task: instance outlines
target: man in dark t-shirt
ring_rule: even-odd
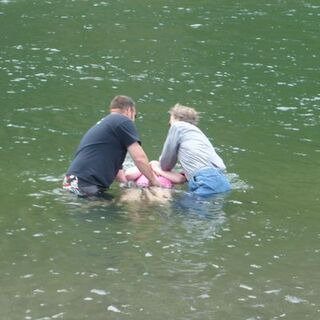
[[[124,96],[117,96],[110,102],[110,114],[99,121],[87,131],[80,142],[72,162],[66,173],[63,184],[63,187],[73,193],[80,196],[102,195],[115,179],[121,182],[127,182],[122,169],[122,165],[128,151],[139,170],[147,177],[152,185],[159,186],[158,182],[147,157],[144,151],[140,145],[139,135],[133,122],[136,116],[136,110],[134,101],[130,97]]]

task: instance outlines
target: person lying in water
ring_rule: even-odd
[[[186,178],[184,174],[179,172],[171,171],[165,171],[160,168],[159,162],[154,160],[150,162],[152,168],[161,187],[170,189],[176,184],[182,184],[186,182]],[[133,181],[136,186],[142,188],[150,186],[150,182],[140,171],[136,166],[125,169],[124,174],[127,181]]]
[[[130,167],[123,171],[124,179],[128,181],[126,184],[122,184],[123,188],[125,186],[129,187],[133,186],[133,188],[127,188],[123,189],[120,201],[121,202],[133,203],[131,202],[140,203],[138,202],[146,203],[165,203],[171,199],[171,193],[169,189],[173,188],[174,185],[178,184],[182,184],[186,182],[186,178],[184,174],[179,172],[171,171],[165,171],[161,169],[158,161],[151,161],[150,164],[152,168],[161,187],[151,187],[151,186],[148,180],[139,170],[136,166]]]

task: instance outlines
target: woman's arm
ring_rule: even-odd
[[[182,184],[187,181],[185,176],[184,174],[172,171],[165,171],[160,168],[160,165],[158,161],[151,161],[150,163],[152,168],[155,173],[168,179],[173,183],[176,184]]]
[[[170,128],[166,139],[159,159],[160,161],[160,167],[164,170],[169,171],[174,167],[177,162],[178,158],[179,136],[178,130],[177,129],[174,125],[170,127]]]

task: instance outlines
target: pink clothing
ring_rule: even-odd
[[[167,188],[171,188],[173,187],[173,183],[168,179],[164,177],[160,176],[158,176],[157,179],[161,185],[162,187]],[[148,187],[149,185],[149,180],[143,175],[141,175],[137,180],[136,178],[135,182],[138,187]]]

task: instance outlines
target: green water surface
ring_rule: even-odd
[[[231,320],[318,319],[320,314],[319,247],[320,151],[319,2],[310,0],[298,1],[226,1],[62,0],[0,0],[0,105],[1,111],[0,144],[0,244],[1,248],[0,307],[2,319],[72,319]],[[115,182],[109,193],[113,200],[101,202],[92,202],[66,195],[61,189],[61,180],[82,135],[89,127],[106,114],[109,101],[117,94],[131,95],[136,101],[139,114],[136,124],[149,159],[158,159],[168,128],[168,109],[178,102],[195,107],[202,115],[199,126],[210,138],[227,165],[233,189],[230,194],[198,203],[184,198],[183,187],[172,194],[172,199],[164,203],[122,202],[121,191]]]

